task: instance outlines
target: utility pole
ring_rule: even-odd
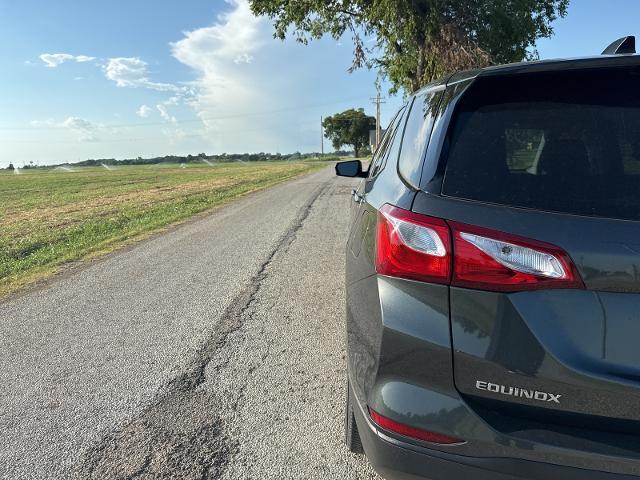
[[[381,97],[379,91],[376,97],[370,99],[376,106],[376,142],[375,147],[377,148],[380,142],[381,138],[380,110],[380,105],[385,103],[383,97]]]
[[[324,154],[324,137],[323,122],[323,118],[321,115],[320,122],[321,140],[321,158]]]

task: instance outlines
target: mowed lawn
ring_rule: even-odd
[[[100,167],[74,168],[73,172],[57,169],[20,170],[20,174],[4,171],[0,172],[0,297],[54,273],[65,263],[104,253],[143,237],[151,232],[222,204],[249,192],[264,188],[322,167],[322,163],[306,162],[256,162],[252,163],[188,164],[183,168],[179,165],[118,166],[110,170]]]

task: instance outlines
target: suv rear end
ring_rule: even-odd
[[[377,470],[389,478],[459,478],[466,473],[478,478],[581,478],[608,479],[640,475],[640,284],[640,62],[636,56],[608,57],[506,66],[461,74],[430,86],[415,96],[397,117],[370,173],[354,196],[353,223],[347,254],[347,322],[351,408],[365,451]]]

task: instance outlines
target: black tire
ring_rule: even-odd
[[[360,437],[358,431],[353,410],[353,403],[351,389],[348,381],[347,383],[346,407],[345,424],[345,442],[349,451],[356,454],[363,454],[364,452]]]

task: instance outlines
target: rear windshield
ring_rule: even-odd
[[[479,79],[470,87],[461,101],[448,138],[448,146],[442,154],[448,157],[443,189],[443,195],[505,205],[574,214],[640,220],[640,67],[617,69],[597,69]]]

